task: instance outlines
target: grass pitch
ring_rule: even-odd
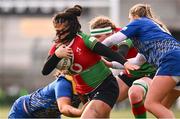
[[[119,110],[113,110],[111,113],[111,119],[133,119],[134,117],[132,113],[131,114],[131,109],[121,109]],[[7,119],[8,113],[10,109],[10,107],[0,107],[0,119]],[[173,110],[173,112],[174,112],[177,119],[179,118],[180,119],[180,110]],[[152,114],[148,113],[147,115],[148,119],[155,119],[155,118]],[[61,117],[65,119],[70,119],[70,118],[63,116]]]

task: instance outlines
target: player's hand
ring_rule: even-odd
[[[125,69],[130,70],[136,70],[140,68],[140,66],[133,64],[132,64],[128,61],[124,63],[124,65]]]
[[[54,75],[57,79],[59,76],[64,76],[69,72],[66,70],[62,70],[56,69],[55,73],[54,74]]]
[[[108,61],[102,57],[101,56],[101,60],[105,63],[106,66],[112,68],[112,63]]]
[[[73,54],[73,53],[72,49],[66,46],[66,45],[62,45],[58,47],[55,52],[56,56],[60,58],[71,58]]]

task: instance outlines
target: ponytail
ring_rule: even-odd
[[[164,25],[161,21],[157,19],[151,9],[151,6],[147,4],[138,4],[134,5],[130,10],[129,13],[133,16],[138,15],[136,16],[142,17],[146,17],[152,20],[165,30],[166,32],[170,34],[170,33],[165,24]]]

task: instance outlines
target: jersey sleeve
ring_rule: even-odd
[[[55,87],[55,95],[56,99],[57,99],[61,97],[70,97],[71,99],[72,95],[72,86],[70,81],[68,81],[63,77],[58,77],[62,79],[58,79]]]
[[[88,37],[90,38],[85,40],[85,45],[92,50],[97,42],[96,38],[94,37]]]
[[[83,39],[85,44],[89,49],[93,50],[94,47],[97,42],[98,42],[95,37],[91,37],[81,32],[82,33],[78,33],[82,36],[82,40]]]
[[[123,28],[122,29],[120,32],[127,36],[129,38],[135,36],[138,32],[139,27],[140,29],[140,21],[137,19],[133,21]]]
[[[52,56],[55,52],[56,48],[56,44],[53,44],[53,45],[50,49],[48,53],[48,55]]]

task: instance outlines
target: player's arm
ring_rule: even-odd
[[[109,62],[111,61],[108,61],[102,57],[101,59],[105,64],[107,66],[114,69],[123,69],[125,67],[123,65],[115,61]]]
[[[111,49],[100,42],[97,41],[96,38],[92,37],[89,37],[87,41],[87,38],[85,41],[85,45],[94,52],[100,55],[108,58],[112,60],[112,61],[116,61],[120,63],[126,67],[127,69],[131,70],[135,70],[139,68],[139,66],[133,65],[128,62],[125,58],[125,57],[122,56],[122,54],[120,54],[111,50]]]
[[[145,56],[139,53],[136,55],[136,57],[128,59],[129,62],[136,65],[140,66],[146,62],[146,58],[144,57]],[[116,69],[122,69],[125,67],[119,63],[115,61],[110,62],[104,59],[103,58],[104,63],[109,67]]]
[[[92,50],[98,54],[102,56],[104,56],[111,59],[111,60],[116,61],[120,63],[126,67],[127,69],[131,70],[135,70],[139,68],[139,66],[131,64],[122,56],[123,55],[116,52],[113,52],[112,50],[101,43],[99,42],[97,42],[94,46]]]
[[[71,117],[80,117],[87,104],[83,105],[84,106],[80,109],[76,108],[72,106],[71,105],[71,98],[67,97],[61,97],[57,99],[58,107],[61,113],[66,116]]]
[[[107,66],[111,68],[112,68],[112,63],[104,58],[102,56],[101,59],[105,64]]]
[[[63,58],[71,58],[72,56],[72,52],[71,48],[67,47],[64,46],[66,45],[62,45],[58,47],[53,55],[49,57],[47,61],[46,61],[42,70],[42,74],[45,75],[47,75],[53,71],[57,65],[59,61]]]
[[[59,77],[59,78],[56,84],[55,89],[56,100],[58,105],[59,111],[64,115],[70,117],[77,117],[81,116],[82,113],[86,105],[85,105],[80,109],[77,108],[73,106],[72,102],[72,98],[73,94],[72,82],[69,81],[64,78],[66,77]],[[78,100],[73,100],[74,101],[78,101],[78,103],[80,99]]]
[[[103,58],[101,58],[102,60],[106,65],[107,66],[114,69],[123,69],[124,67],[124,66],[116,61],[109,61]],[[126,57],[128,53],[129,49],[129,46],[125,43],[123,43],[118,46],[119,48],[118,53],[122,55],[124,57]]]
[[[126,57],[128,53],[130,48],[131,48],[131,44],[129,42],[130,39],[123,41],[122,42],[118,44],[118,51],[116,51],[124,57]],[[111,62],[104,59],[105,60],[103,60],[105,64],[109,67],[113,68],[114,69],[122,69],[125,67],[123,65],[115,61],[111,61]]]
[[[132,41],[129,39],[125,39],[127,40],[123,41],[117,45],[118,47],[118,51],[116,51],[124,57],[126,57],[129,51],[129,50],[132,46]],[[106,59],[102,58],[103,62],[109,67],[116,69],[122,69],[125,67],[123,65],[115,61],[107,61]]]
[[[110,46],[117,44],[125,40],[125,39],[130,38],[137,34],[137,28],[138,30],[141,26],[141,22],[137,19],[130,23],[120,31],[116,33],[115,33],[112,35],[106,38],[102,43],[109,47]]]
[[[121,55],[123,54],[118,54],[118,53],[111,50],[111,49],[100,42],[97,41],[96,38],[92,37],[89,37],[88,40],[85,40],[85,45],[94,52],[100,55],[101,56],[103,56],[109,58],[111,60],[116,61],[122,64],[124,64],[127,60]]]
[[[146,60],[145,56],[139,53],[136,55],[136,57],[128,59],[129,62],[133,64],[139,65],[140,66],[146,62]]]
[[[55,55],[57,54],[54,54],[50,57],[49,57],[47,61],[46,61],[42,70],[42,74],[44,75],[48,75],[49,74],[53,71],[60,60],[60,58]]]
[[[127,38],[127,36],[120,32],[116,32],[118,33],[115,33],[112,35],[106,38],[102,43],[103,44],[109,47],[110,46],[117,44],[118,44]]]

